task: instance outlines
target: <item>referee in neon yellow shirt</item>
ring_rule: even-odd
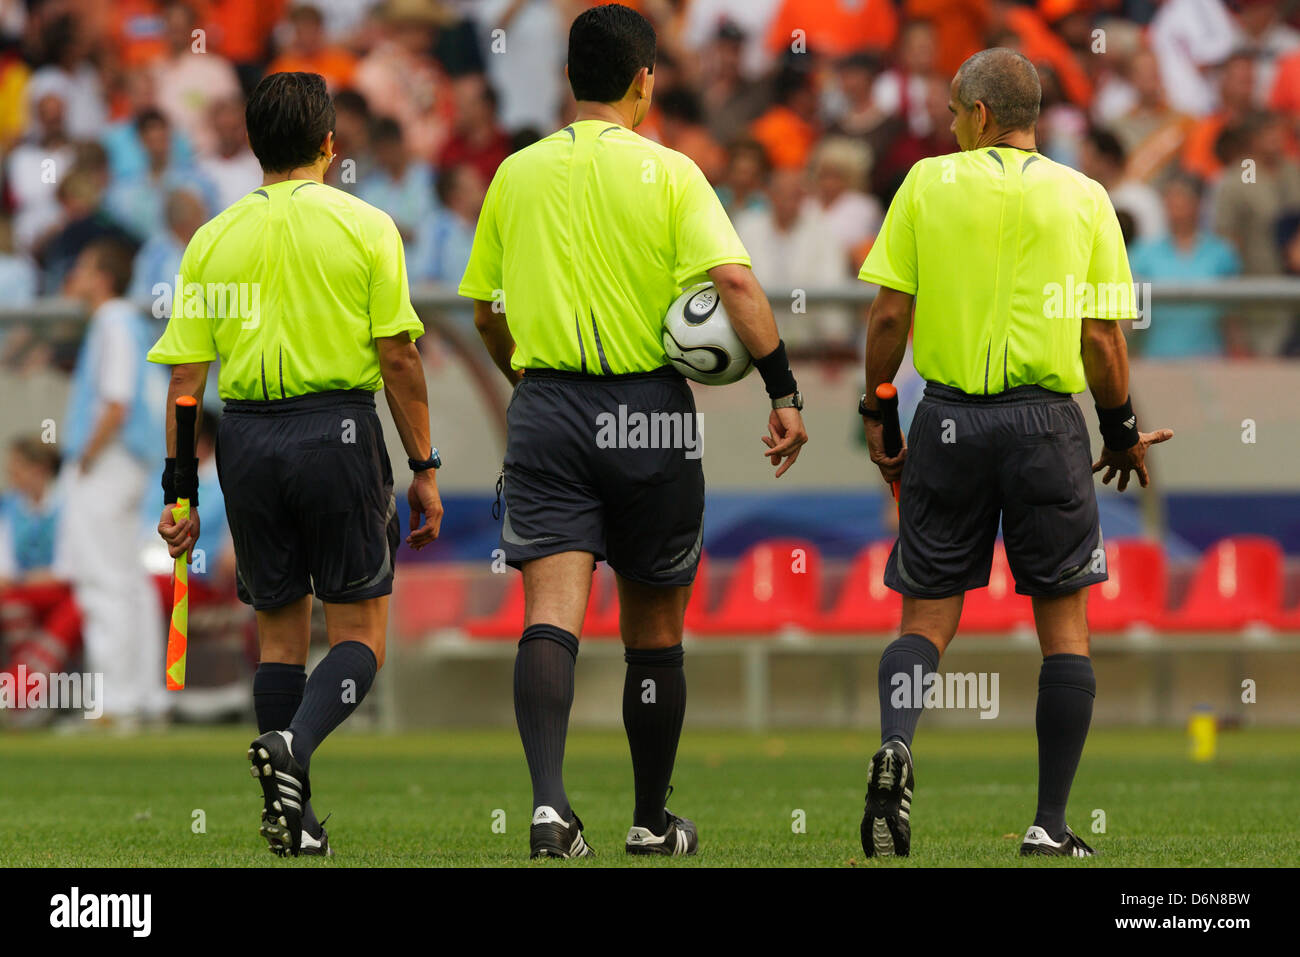
[[[1132,279],[1116,216],[1103,186],[1037,153],[1034,132],[1042,96],[1037,73],[1024,55],[996,48],[968,58],[952,82],[949,107],[960,152],[918,161],[893,200],[859,278],[882,287],[870,311],[866,363],[867,392],[860,405],[871,455],[887,482],[901,479],[899,535],[886,568],[885,584],[904,595],[900,638],[886,649],[878,669],[882,745],[872,759],[861,838],[867,856],[908,855],[914,777],[910,743],[923,705],[898,692],[915,675],[936,673],[940,656],[956,633],[966,590],[987,586],[999,522],[1018,593],[1031,596],[1042,655],[1036,723],[1039,742],[1039,806],[1020,853],[1090,857],[1094,851],[1065,825],[1066,802],[1090,723],[1095,688],[1085,607],[1088,586],[1107,579],[1092,473],[1101,470],[1124,491],[1133,471],[1145,487],[1147,447],[1173,437],[1170,429],[1140,434],[1129,398],[1127,352],[1119,320],[1136,318]],[[916,370],[929,382],[900,456],[885,456],[875,387],[893,380],[911,329]],[[1071,395],[1088,387],[1096,402],[1105,448],[1093,466],[1083,417]]]
[[[411,306],[401,238],[389,215],[322,182],[334,154],[334,109],[321,76],[308,73],[279,73],[263,78],[246,104],[249,142],[264,171],[263,184],[197,230],[182,257],[170,322],[148,359],[173,366],[167,409],[167,445],[175,456],[175,399],[186,394],[201,399],[210,361],[220,359],[219,391],[225,405],[218,433],[217,465],[236,553],[239,596],[255,608],[261,652],[253,690],[260,734],[248,751],[265,800],[260,831],[277,854],[329,854],[329,842],[309,803],[308,768],[313,751],[361,702],[383,662],[388,608],[399,536],[392,470],[373,396],[382,387],[414,475],[409,494],[412,548],[423,548],[437,537],[443,512],[433,471],[441,462],[430,440],[425,374],[414,341],[424,331]],[[199,534],[199,512],[179,525],[165,507],[159,529],[174,558],[190,550]],[[323,601],[330,651],[308,678],[306,672],[313,593]],[[176,489],[171,459],[163,478],[165,505],[196,490]]]
[[[518,726],[534,784],[530,855],[574,858],[591,853],[563,788],[562,765],[578,641],[592,581],[593,560],[607,560],[617,575],[627,670],[622,707],[634,771],[635,807],[625,846],[629,853],[678,855],[696,852],[696,825],[667,811],[665,803],[685,711],[682,622],[700,555],[704,483],[692,390],[668,362],[661,343],[662,319],[683,286],[709,277],[761,374],[772,406],[763,450],[780,476],[793,463],[806,439],[799,394],[767,300],[750,271],[749,258],[713,191],[693,161],[632,132],[650,108],[657,37],[648,21],[627,7],[613,3],[583,12],[570,27],[567,73],[578,105],[576,121],[504,161],[488,190],[460,293],[475,300],[476,323],[493,360],[516,389],[509,410],[501,541],[508,563],[522,569],[527,608],[513,685]],[[650,443],[601,425],[652,413],[678,425],[676,441]]]

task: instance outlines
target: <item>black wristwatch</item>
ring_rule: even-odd
[[[429,458],[423,461],[408,458],[408,465],[413,472],[420,472],[440,468],[442,464],[439,451],[436,447],[433,447]]]
[[[868,395],[864,393],[861,398],[858,408],[859,414],[864,417],[876,421],[882,421],[883,417],[883,412],[879,409],[871,409],[866,405]]]
[[[802,395],[798,390],[787,396],[771,400],[771,406],[773,410],[784,408],[793,408],[801,412],[804,407],[804,400]]]

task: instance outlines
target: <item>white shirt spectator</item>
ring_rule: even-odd
[[[819,227],[827,231],[836,242],[840,250],[837,262],[845,260],[850,251],[866,240],[877,234],[883,220],[883,214],[879,201],[869,194],[853,191],[845,191],[823,209],[817,199],[811,197],[805,201],[806,215],[821,220]]]
[[[917,136],[929,136],[933,126],[928,108],[928,79],[924,76],[916,74],[905,75],[897,70],[891,69],[880,75],[872,86],[872,98],[877,108],[892,116],[903,114],[904,93],[906,93],[907,107],[906,117],[911,133]]]
[[[1164,89],[1170,106],[1188,115],[1201,116],[1212,113],[1218,104],[1217,90],[1212,78],[1202,74],[1201,68],[1221,64],[1238,45],[1240,33],[1222,0],[1168,0],[1155,15],[1149,29],[1150,45],[1159,62]]]
[[[231,157],[209,156],[199,162],[199,171],[214,185],[216,208],[212,211],[214,215],[228,207],[248,193],[262,185],[263,173],[260,164],[250,149],[245,149]]]
[[[682,37],[683,43],[696,53],[713,41],[722,21],[729,20],[746,34],[743,57],[743,68],[752,75],[760,74],[768,65],[769,59],[765,44],[770,25],[781,4],[781,0],[693,0],[688,5]]]
[[[504,129],[511,131],[532,126],[546,136],[558,121],[564,94],[564,70],[567,26],[550,0],[527,0],[510,21],[499,40],[494,40],[492,35],[515,0],[479,0],[472,8],[481,38],[489,81],[498,95],[499,122]],[[505,43],[504,52],[496,52],[493,43]]]
[[[30,78],[27,89],[28,103],[35,103],[44,96],[53,92],[63,100],[65,107],[64,125],[68,136],[73,139],[98,140],[108,120],[103,91],[97,71],[87,63],[83,63],[70,73],[55,65],[47,65],[35,71]]]

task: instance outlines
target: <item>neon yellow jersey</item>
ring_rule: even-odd
[[[174,364],[220,360],[219,391],[222,398],[264,400],[339,389],[379,390],[383,384],[374,339],[408,333],[413,340],[424,332],[410,301],[402,241],[393,220],[386,213],[342,191],[310,180],[292,180],[255,189],[196,231],[183,256],[167,329],[147,356],[153,363]]]
[[[913,360],[920,376],[974,394],[987,394],[1030,383],[1062,393],[1081,393],[1086,387],[1080,342],[1082,318],[1136,319],[1136,298],[1124,242],[1110,198],[1100,184],[1035,152],[1008,147],[993,147],[924,159],[913,166],[889,208],[884,224],[859,273],[859,279],[916,296],[913,336]]]
[[[610,374],[649,371],[668,364],[660,339],[664,314],[684,286],[705,278],[706,270],[725,263],[751,264],[748,256],[714,191],[698,168],[688,157],[646,139],[624,127],[606,121],[586,120],[574,123],[508,158],[499,168],[487,192],[470,258],[458,292],[464,297],[501,304],[516,345],[512,366]]]

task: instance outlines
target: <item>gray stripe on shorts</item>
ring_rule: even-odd
[[[508,506],[503,511],[501,538],[508,544],[523,547],[540,544],[555,540],[556,536],[552,535],[546,535],[531,539],[524,539],[517,534],[510,522]]]
[[[683,558],[665,570],[665,574],[679,572],[690,566],[693,562],[697,560],[702,550],[702,523],[694,544],[685,554]]]
[[[903,561],[903,553],[901,539],[897,544],[896,553],[896,568],[900,577],[910,590],[921,592],[927,590],[913,579],[907,571]]]
[[[344,587],[348,589],[357,588],[369,588],[378,584],[392,573],[392,552],[386,547],[384,551],[384,556],[379,571],[369,580],[359,584],[355,583],[349,583]],[[390,500],[386,516],[384,521],[385,527],[393,520],[397,510],[395,493],[390,493]]]

